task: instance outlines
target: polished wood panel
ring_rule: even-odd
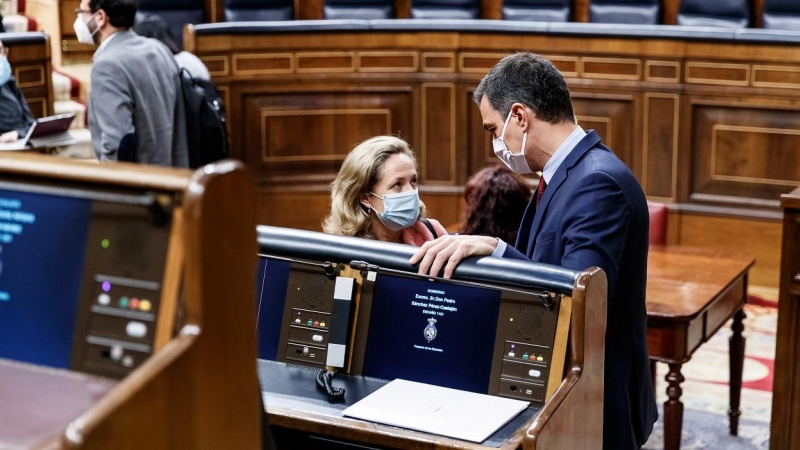
[[[723,98],[691,99],[694,122],[692,131],[694,152],[692,162],[692,180],[691,195],[704,194],[748,199],[775,208],[780,195],[800,184],[800,153],[796,150],[800,144],[800,112],[779,104],[745,105]]]
[[[782,197],[782,207],[784,211],[778,316],[771,424],[770,450],[788,450],[800,447],[800,436],[796,431],[800,425],[800,342],[798,338],[800,334],[800,187]]]
[[[677,169],[678,155],[679,107],[680,97],[676,94],[652,93],[644,93],[643,167],[643,174],[641,178],[642,188],[647,196],[669,201],[675,201],[677,194],[676,187],[678,178]]]
[[[358,89],[329,84],[324,85],[307,85],[289,92],[284,90],[248,92],[245,96],[232,90],[233,100],[230,110],[235,114],[237,103],[242,106],[241,119],[246,126],[232,129],[232,142],[244,142],[234,147],[234,155],[247,163],[262,180],[282,184],[290,180],[327,183],[333,180],[343,159],[355,145],[374,135],[403,133],[411,128],[412,93],[404,88],[362,86]],[[412,146],[419,147],[411,140]]]
[[[21,44],[16,44],[8,40],[3,43],[9,48],[8,59],[19,88],[22,92],[35,118],[40,118],[52,114],[53,110],[52,77],[50,38],[46,38],[40,42]],[[31,35],[38,35],[41,33],[31,33]]]
[[[422,87],[422,141],[419,149],[422,172],[422,178],[429,184],[456,185],[456,86],[452,83],[424,83]]]

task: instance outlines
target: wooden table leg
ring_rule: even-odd
[[[742,308],[733,317],[732,329],[733,333],[729,339],[730,375],[730,405],[728,413],[730,422],[730,434],[734,436],[738,436],[738,425],[740,413],[740,403],[742,383],[744,357],[745,353],[745,339],[742,334],[744,328],[743,319],[747,317]]]
[[[668,382],[667,393],[668,399],[664,404],[664,450],[678,450],[680,446],[681,440],[683,409],[683,405],[680,400],[682,393],[682,389],[680,385],[685,379],[680,371],[682,364],[676,364],[670,363],[668,372],[664,379]]]

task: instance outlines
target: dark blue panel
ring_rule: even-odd
[[[363,375],[390,380],[398,378],[485,394],[488,390],[494,343],[493,339],[474,339],[475,336],[495,336],[500,303],[501,291],[385,275],[378,275],[375,285]],[[437,319],[431,324],[428,319]]]
[[[69,368],[75,320],[80,291],[91,206],[91,200],[70,198],[48,195],[0,190],[0,357],[59,368]]]
[[[256,290],[258,318],[257,326],[258,332],[259,359],[276,360],[281,330],[281,325],[290,270],[290,262],[261,258],[259,264]]]

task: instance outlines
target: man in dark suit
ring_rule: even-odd
[[[633,174],[602,142],[594,131],[585,132],[576,122],[569,92],[564,78],[548,60],[530,53],[520,53],[503,58],[482,80],[474,95],[482,116],[484,128],[492,134],[495,154],[517,173],[542,172],[539,189],[526,208],[514,248],[495,238],[480,236],[446,236],[424,244],[411,260],[412,264],[420,262],[420,274],[438,274],[443,267],[448,278],[460,260],[471,255],[489,255],[531,260],[581,270],[596,266],[604,270],[608,278],[608,309],[606,334],[603,447],[608,450],[641,448],[651,433],[657,414],[647,354],[645,297],[649,217],[645,196]]]

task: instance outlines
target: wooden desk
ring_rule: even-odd
[[[692,354],[716,332],[729,318],[733,317],[732,334],[730,341],[730,434],[737,435],[745,340],[742,335],[748,271],[754,263],[753,258],[708,249],[675,246],[651,247],[648,260],[647,304],[648,318],[648,343],[653,374],[656,361],[669,364],[669,371],[666,376],[668,401],[664,403],[664,449],[679,449],[683,414],[683,405],[680,399],[682,392],[680,385],[684,380],[680,370],[683,364],[691,359]]]

